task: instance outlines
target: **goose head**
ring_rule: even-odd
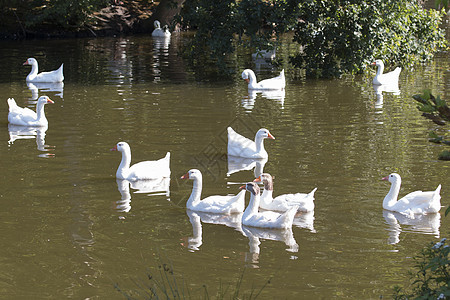
[[[154,23],[154,28],[156,29],[161,28],[160,22],[157,20],[155,20]]]
[[[202,175],[200,171],[197,169],[190,169],[186,174],[181,177],[181,179],[193,179],[191,180],[198,179],[202,180]]]
[[[254,182],[249,182],[244,185],[240,187],[240,189],[244,189],[248,191],[253,195],[259,195],[260,191],[260,189],[258,185]]]
[[[271,139],[275,139],[275,137],[269,132],[270,131],[264,128],[260,128],[256,134],[256,139],[263,139],[267,138]]]
[[[371,65],[374,65],[378,67],[383,67],[384,69],[384,65],[383,61],[378,59],[379,60],[375,60],[374,63],[373,61]]]
[[[259,177],[253,180],[253,182],[262,182],[264,185],[264,189],[267,190],[273,190],[273,180],[271,175],[267,173],[262,173]]]
[[[34,58],[29,58],[22,64],[25,65],[37,65],[37,60]]]
[[[38,100],[37,104],[38,106],[46,104],[52,104],[55,102],[53,101],[47,96],[41,96]]]
[[[248,84],[250,81],[250,80],[252,77],[255,78],[255,75],[253,71],[249,69],[245,69],[242,73],[241,75],[242,79],[244,79]]]
[[[127,152],[131,152],[129,144],[125,142],[121,142],[117,143],[111,150],[112,151]]]
[[[388,181],[392,184],[401,184],[401,179],[400,175],[396,173],[393,173],[383,178],[382,179],[382,180],[387,181]]]

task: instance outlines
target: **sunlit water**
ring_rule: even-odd
[[[393,285],[406,283],[413,256],[426,244],[448,234],[448,218],[440,214],[410,219],[383,210],[381,204],[390,184],[379,180],[395,170],[403,176],[401,195],[417,189],[430,190],[442,183],[442,205],[448,205],[450,184],[448,163],[436,159],[444,147],[427,142],[428,131],[438,126],[421,117],[411,96],[427,88],[449,101],[449,57],[445,55],[415,70],[403,70],[400,79],[400,93],[383,92],[383,99],[377,98],[369,76],[328,80],[304,80],[286,64],[287,86],[284,94],[249,94],[240,74],[244,68],[253,67],[260,79],[276,75],[279,71],[266,64],[256,66],[249,55],[239,55],[234,80],[198,82],[178,54],[178,46],[184,40],[175,34],[170,41],[154,41],[149,37],[11,42],[3,42],[0,51],[0,89],[3,99],[0,103],[3,131],[0,137],[1,172],[0,189],[0,236],[2,240],[0,251],[0,295],[4,298],[121,298],[114,284],[118,284],[121,290],[139,297],[148,281],[147,273],[160,280],[160,273],[172,275],[157,268],[163,263],[171,265],[181,294],[198,297],[207,291],[210,296],[228,287],[233,293],[239,277],[244,275],[240,293],[258,292],[270,280],[260,293],[263,298],[311,299],[342,298],[374,298],[391,295]],[[317,187],[315,213],[298,215],[292,231],[266,230],[242,227],[237,216],[217,216],[186,211],[185,205],[193,183],[179,178],[193,167],[203,171],[203,195],[236,194],[241,184],[253,180],[255,167],[275,176],[274,194],[308,192]],[[120,140],[131,145],[133,162],[158,159],[170,150],[172,176],[155,191],[147,186],[115,180],[121,153],[109,151]],[[268,128],[277,139],[264,141],[270,159],[256,162],[234,160],[226,157],[226,129],[228,125],[251,139],[260,127]],[[6,98],[14,97],[19,105],[33,108],[39,95],[47,95],[56,102],[45,107],[49,127],[37,130],[8,127]],[[64,62],[65,82],[59,86],[31,86],[24,82],[30,68],[21,65],[27,57],[36,57],[42,70],[55,69]],[[290,50],[293,45],[285,45],[280,55]]]

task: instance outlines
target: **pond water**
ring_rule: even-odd
[[[115,38],[1,42],[0,53],[1,130],[0,219],[1,258],[0,295],[4,298],[61,298],[90,299],[123,298],[116,285],[124,292],[141,299],[155,281],[167,283],[166,277],[180,288],[180,294],[196,299],[207,294],[212,297],[227,288],[230,296],[242,275],[240,294],[260,293],[262,299],[372,298],[389,297],[395,284],[405,284],[415,255],[426,245],[448,235],[450,224],[443,214],[450,197],[449,163],[436,159],[444,147],[428,142],[427,133],[438,126],[421,117],[411,96],[427,88],[448,101],[450,93],[450,62],[448,54],[441,55],[432,62],[413,70],[403,70],[400,79],[400,93],[383,92],[382,100],[376,96],[370,77],[355,77],[330,80],[306,80],[285,64],[287,86],[284,95],[250,94],[240,74],[244,68],[251,67],[260,79],[277,75],[279,71],[266,64],[253,63],[250,55],[240,54],[235,61],[236,73],[232,81],[211,80],[199,82],[178,54],[179,45],[184,42],[183,36],[175,35],[168,41],[155,41],[146,36]],[[268,128],[276,139],[264,141],[269,158],[262,167],[274,176],[274,194],[308,192],[317,187],[314,214],[298,214],[293,231],[259,230],[240,227],[239,218],[196,214],[185,210],[193,183],[179,178],[193,167],[203,171],[203,196],[218,194],[236,194],[241,184],[254,179],[254,163],[243,170],[245,162],[233,160],[226,155],[226,129],[228,125],[251,139],[260,127]],[[382,201],[391,186],[380,178],[397,171],[403,178],[401,196],[416,189],[434,190],[440,183],[443,208],[440,213],[412,220],[383,210]],[[115,173],[120,161],[120,153],[109,151],[119,141],[129,142],[132,152],[132,162],[158,159],[171,152],[171,178],[160,192],[151,192],[144,187],[116,180]],[[19,105],[34,109],[36,97],[47,94],[55,103],[45,106],[49,128],[28,132],[8,126],[6,98],[13,97]],[[55,69],[64,62],[64,86],[31,86],[24,81],[30,67],[21,65],[27,57],[36,57],[42,70]],[[277,55],[285,55],[295,46],[285,43]]]

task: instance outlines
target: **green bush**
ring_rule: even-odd
[[[431,58],[437,50],[446,46],[445,33],[439,27],[444,11],[425,10],[416,1],[406,0],[393,1],[389,0],[311,0],[307,1],[281,0],[266,1],[260,0],[225,1],[205,0],[187,0],[178,19],[185,28],[197,30],[193,41],[188,48],[189,57],[195,60],[205,53],[209,53],[212,59],[221,67],[227,54],[233,53],[236,47],[234,43],[250,48],[269,49],[276,46],[277,37],[291,30],[295,32],[293,40],[299,45],[300,51],[291,57],[290,61],[294,66],[305,69],[308,77],[337,77],[344,73],[363,73],[374,59],[382,59],[390,65],[401,65],[405,67]]]
[[[416,1],[404,0],[391,1],[387,0],[379,0],[361,1],[353,0],[331,1],[316,0],[303,2],[301,20],[296,26],[294,41],[303,46],[303,51],[294,56],[291,61],[295,66],[306,69],[307,75],[314,77],[334,77],[339,76],[343,73],[363,73],[374,59],[380,59],[392,65],[410,66],[418,62],[430,59],[439,48],[443,48],[446,44],[444,31],[438,28],[442,20],[443,13],[432,9],[428,10],[423,9]]]
[[[422,250],[420,255],[414,257],[416,273],[411,273],[412,282],[408,290],[397,286],[394,291],[394,299],[447,299],[450,295],[450,272],[449,258],[450,246],[446,244],[446,238],[437,243],[432,243],[427,247]]]

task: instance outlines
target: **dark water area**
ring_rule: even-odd
[[[400,93],[384,92],[377,97],[369,76],[324,80],[306,80],[285,64],[287,85],[284,93],[249,93],[239,74],[250,64],[260,79],[277,75],[279,70],[264,62],[252,61],[249,53],[239,53],[234,64],[237,70],[231,80],[199,81],[180,56],[178,50],[188,36],[176,35],[166,42],[142,35],[133,37],[65,40],[3,41],[0,50],[0,89],[3,99],[0,103],[3,132],[0,136],[1,174],[0,186],[1,258],[0,295],[4,298],[122,298],[115,285],[139,298],[137,283],[147,283],[147,272],[158,278],[161,263],[173,267],[173,278],[195,298],[202,296],[206,286],[210,297],[215,295],[223,284],[233,290],[239,277],[243,274],[241,293],[249,294],[253,288],[258,290],[271,278],[259,296],[264,299],[358,298],[371,299],[390,295],[395,284],[405,284],[415,255],[426,245],[448,235],[450,226],[443,212],[450,201],[449,162],[436,160],[444,146],[428,143],[428,132],[438,127],[421,116],[412,97],[427,88],[449,102],[450,68],[448,53],[440,54],[434,61],[412,70],[403,70],[400,76]],[[226,129],[228,125],[251,139],[260,127],[268,128],[277,139],[264,141],[269,157],[262,167],[275,177],[274,194],[308,192],[317,187],[314,213],[298,215],[291,231],[261,230],[243,227],[238,218],[197,214],[185,210],[193,183],[179,178],[193,167],[203,172],[203,196],[236,194],[241,184],[254,179],[253,165],[236,172],[226,154]],[[132,152],[132,162],[158,159],[171,152],[171,178],[164,192],[149,192],[133,183],[116,181],[115,175],[121,154],[109,150],[119,141],[129,142]],[[442,213],[411,219],[383,210],[382,202],[390,186],[379,179],[393,172],[399,173],[403,179],[400,196],[415,190],[433,190],[441,183]],[[56,103],[45,106],[49,128],[26,134],[8,127],[6,98],[14,97],[19,106],[35,107],[35,99],[46,94]],[[36,57],[42,71],[55,69],[64,62],[64,85],[27,85],[25,79],[30,67],[22,66],[27,57]],[[296,47],[285,41],[277,55],[285,56]]]

